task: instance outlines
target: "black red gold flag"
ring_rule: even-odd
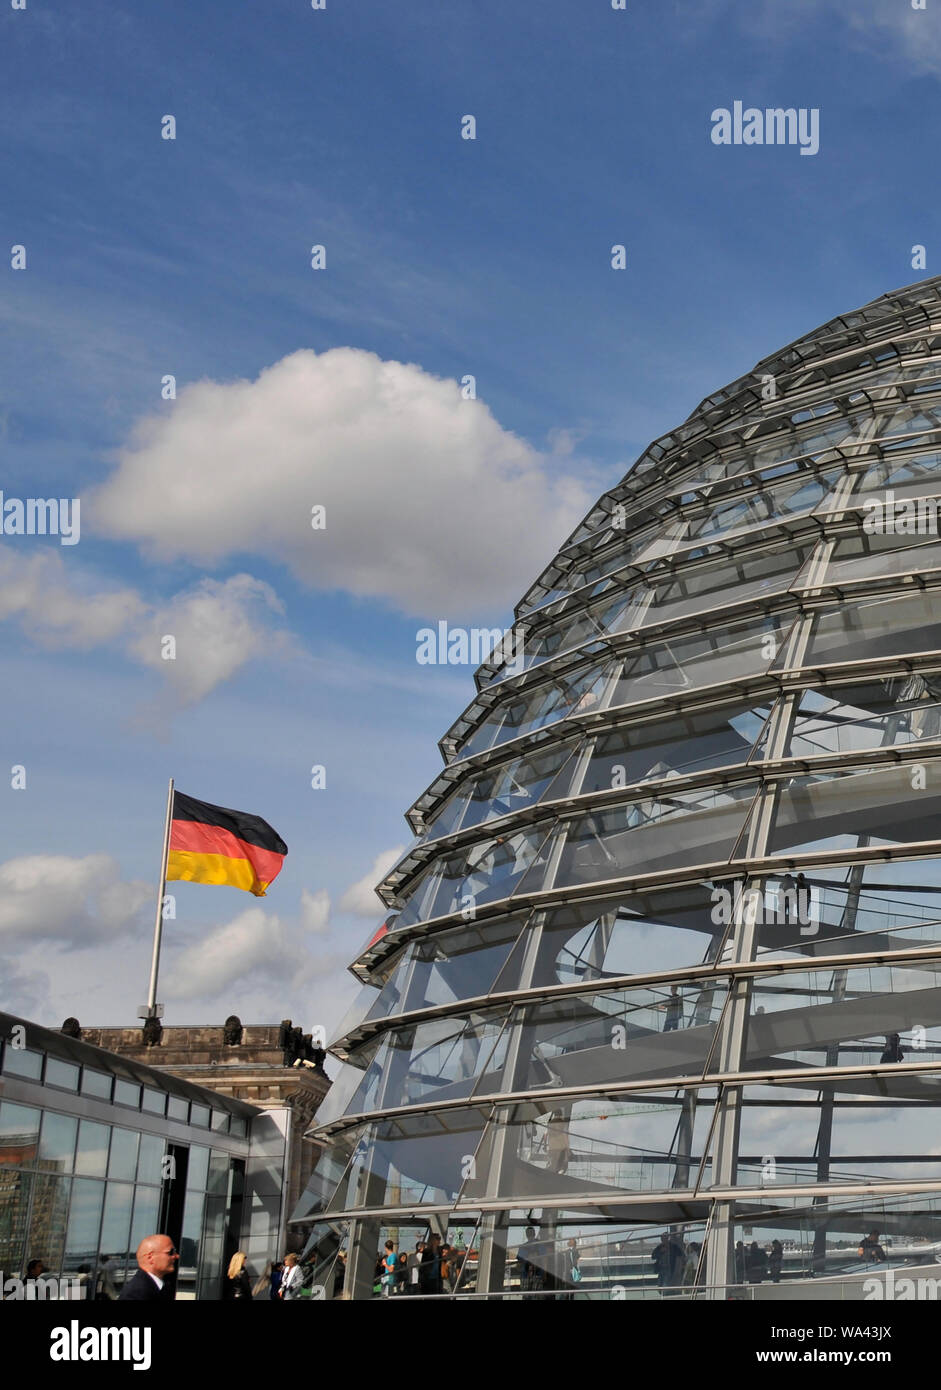
[[[258,816],[213,805],[174,791],[167,871],[166,879],[230,885],[259,896],[265,896],[265,891],[281,870],[288,847],[270,825]]]

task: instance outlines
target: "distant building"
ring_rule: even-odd
[[[300,1227],[290,1242],[286,1229],[293,1172],[300,1174],[305,1162],[299,1136],[329,1083],[309,1057],[303,1065],[304,1043],[294,1029],[273,1027],[235,1029],[209,1028],[165,1029],[160,1044],[144,1047],[140,1029],[81,1029],[73,1019],[59,1032],[0,1011],[0,1268],[6,1277],[24,1274],[28,1260],[41,1259],[49,1275],[74,1275],[87,1268],[92,1286],[106,1258],[109,1280],[117,1290],[135,1267],[134,1252],[141,1237],[159,1230],[171,1236],[181,1254],[177,1297],[218,1299],[225,1267],[236,1248],[246,1250],[251,1277],[262,1273],[268,1260],[303,1242],[307,1233]]]
[[[161,1026],[152,1031],[148,1042],[141,1027],[81,1028],[82,1039],[120,1055],[169,1072],[197,1085],[285,1117],[287,1142],[285,1211],[293,1212],[322,1146],[304,1137],[330,1084],[323,1066],[325,1053],[287,1019],[278,1024],[244,1025],[234,1014],[222,1025]],[[285,1231],[285,1249],[302,1249],[307,1232],[303,1223]]]

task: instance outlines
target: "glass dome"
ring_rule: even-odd
[[[407,815],[417,839],[379,888],[393,915],[352,965],[364,990],[331,1048],[344,1064],[313,1132],[327,1147],[294,1218],[346,1236],[348,1297],[372,1297],[376,1253],[390,1236],[404,1252],[435,1234],[455,1249],[436,1294],[729,1297],[729,1286],[782,1283],[795,1298],[809,1279],[855,1280],[874,1266],[931,1260],[941,1236],[941,600],[941,280],[929,280],[886,296],[805,336],[707,400],[674,432],[655,442],[590,513],[517,606],[517,662],[496,653],[476,673],[477,695],[441,742],[445,768]]]

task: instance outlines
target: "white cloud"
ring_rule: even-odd
[[[292,950],[287,931],[276,915],[266,913],[261,907],[253,906],[248,908],[229,923],[213,930],[200,942],[183,950],[166,979],[166,993],[182,999],[214,997],[235,981],[250,975],[272,977],[285,972]]]
[[[909,67],[911,76],[941,74],[941,34],[936,23],[930,20],[926,11],[914,11],[908,3],[886,7],[882,0],[858,0],[843,16],[849,24],[860,44],[878,54],[898,58]]]
[[[335,968],[341,958],[330,953],[314,956],[308,949],[301,929],[258,906],[250,906],[230,922],[212,930],[199,942],[182,950],[166,977],[164,992],[168,998],[214,1000],[238,983],[254,989],[262,982],[277,986],[286,994],[288,989],[308,984],[324,971]],[[310,900],[315,903],[320,895],[313,895]]]
[[[25,635],[45,649],[87,649],[118,644],[132,660],[158,671],[165,681],[162,703],[173,707],[193,705],[235,674],[251,658],[289,647],[288,634],[274,627],[271,616],[283,613],[283,607],[271,586],[243,572],[222,581],[206,578],[159,605],[148,604],[135,589],[106,589],[72,562],[67,567],[59,553],[48,548],[28,556],[9,546],[0,546],[0,620],[17,619]],[[176,639],[176,654],[173,660],[163,658],[162,638],[168,634]]]
[[[593,500],[580,479],[548,472],[544,456],[498,424],[482,401],[464,400],[457,384],[359,349],[336,348],[322,354],[300,349],[263,371],[256,381],[199,382],[182,390],[170,413],[141,421],[115,472],[86,508],[96,530],[143,544],[158,559],[185,558],[208,566],[235,554],[253,553],[287,565],[302,582],[321,589],[342,589],[357,596],[386,598],[405,612],[463,618],[501,607],[544,566]],[[326,506],[326,529],[311,529],[311,509]]]
[[[301,907],[301,925],[304,932],[309,934],[322,935],[329,931],[330,902],[329,895],[326,889],[321,889],[313,894],[304,888],[302,892]]]
[[[856,46],[897,66],[901,63],[907,67],[910,77],[941,74],[941,31],[930,15],[931,0],[926,10],[914,10],[908,0],[889,3],[885,0],[856,0],[852,5],[836,6],[829,0],[789,0],[786,6],[778,0],[755,0],[744,6],[733,0],[700,0],[683,30],[687,39],[700,36],[704,24],[736,25],[746,33],[779,45],[785,42],[806,42],[808,26],[817,19],[835,24],[843,22]]]
[[[49,976],[36,970],[21,970],[18,962],[11,958],[0,956],[0,981],[2,985],[0,1005],[5,1011],[28,1020],[36,1020],[40,1012],[47,1004],[51,991]]]
[[[284,608],[269,585],[246,574],[238,574],[222,582],[207,578],[174,597],[169,604],[153,613],[129,647],[138,660],[163,674],[181,705],[194,704],[238,671],[254,654],[271,654],[273,647],[285,645],[285,634],[271,630],[270,613],[282,613]],[[169,635],[175,640],[175,658],[167,661],[162,654],[163,639]]]
[[[41,854],[11,859],[0,865],[0,936],[15,938],[26,945],[40,939],[60,941],[72,946],[83,946],[104,938],[114,938],[120,931],[135,931],[142,923],[142,907],[153,900],[154,886],[140,881],[122,881],[116,860],[104,853],[77,858]]]
[[[45,548],[28,555],[10,545],[0,547],[0,620],[18,619],[25,633],[39,645],[54,648],[90,648],[114,640],[145,612],[145,606],[139,595],[132,589],[93,589],[72,566],[67,570],[62,557],[57,551]]]
[[[375,885],[381,881],[402,855],[406,847],[402,845],[380,853],[375,859],[372,866],[364,876],[347,888],[340,900],[339,911],[371,918],[386,914],[388,910],[375,891]]]

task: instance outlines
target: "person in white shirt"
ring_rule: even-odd
[[[279,1297],[284,1300],[292,1300],[298,1297],[302,1283],[302,1274],[296,1254],[291,1253],[285,1256],[284,1263],[284,1270],[279,1291]]]

